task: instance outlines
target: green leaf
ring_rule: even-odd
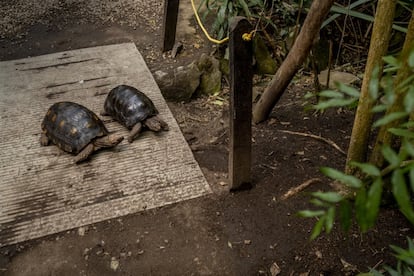
[[[332,99],[325,101],[321,102],[314,106],[314,108],[318,110],[322,110],[333,107],[338,107],[349,106],[355,103],[357,100],[353,98],[347,99],[332,98]]]
[[[389,128],[388,131],[393,134],[397,136],[408,138],[414,138],[414,132],[406,129],[396,128]]]
[[[328,209],[326,216],[325,223],[325,232],[329,234],[333,228],[335,216],[335,208],[336,207],[332,206]]]
[[[320,169],[323,174],[335,180],[337,180],[349,187],[354,188],[359,188],[363,185],[362,184],[361,180],[351,175],[348,175],[342,172],[332,168],[327,167],[323,167]]]
[[[370,187],[368,191],[366,203],[366,218],[369,229],[370,228],[374,226],[376,219],[378,215],[381,199],[383,187],[383,183],[381,178],[379,177],[378,176]]]
[[[412,224],[414,224],[414,212],[407,187],[405,181],[404,176],[401,170],[402,169],[397,169],[393,172],[391,180],[392,186],[392,190],[394,197],[396,200],[399,206],[401,211]]]
[[[383,112],[387,110],[388,106],[384,104],[380,105],[377,105],[372,108],[371,111],[373,113]]]
[[[342,200],[339,206],[339,219],[343,230],[347,232],[349,229],[351,225],[352,219],[352,207],[349,201],[347,200]]]
[[[388,162],[391,166],[395,168],[398,167],[401,161],[396,152],[388,145],[383,145],[381,149],[381,151],[384,157]]]
[[[331,203],[336,203],[340,202],[343,198],[343,196],[335,192],[315,192],[311,194],[313,195],[312,196],[316,197],[324,201]]]
[[[329,90],[325,90],[318,93],[318,96],[322,97],[331,98],[344,98],[344,97],[343,93],[339,92],[340,91]]]
[[[344,84],[345,83],[338,82],[337,85],[338,89],[344,93],[354,98],[359,99],[360,95],[360,92],[356,89],[355,88]]]
[[[325,207],[329,205],[327,203],[320,200],[316,198],[312,198],[310,201],[310,203],[314,204],[316,206],[321,207]]]
[[[343,9],[351,10],[356,7],[362,4],[373,1],[371,0],[360,0],[352,3],[348,6]],[[321,29],[322,29],[331,22],[333,21],[341,15],[338,13],[336,13],[334,14],[326,20],[323,23],[321,27]]]
[[[383,61],[387,64],[392,66],[395,67],[399,68],[401,66],[401,62],[395,57],[391,55],[383,57]]]
[[[402,145],[401,149],[405,151],[407,153],[412,157],[414,157],[414,146],[411,142],[406,139],[403,139],[402,144]]]
[[[221,25],[225,22],[225,21],[227,17],[227,5],[222,5],[219,9],[217,13],[217,15],[216,19],[220,26]]]
[[[410,184],[411,190],[412,191],[414,192],[414,167],[411,167],[409,173]]]
[[[362,188],[358,190],[356,195],[355,202],[356,219],[358,224],[360,227],[362,232],[366,232],[369,229],[368,224],[366,218],[366,205],[365,205],[367,194],[366,195],[366,190],[363,186]]]
[[[401,127],[408,128],[414,128],[414,121],[410,121],[406,122],[402,124],[401,123]]]
[[[379,169],[375,166],[371,164],[367,163],[361,163],[353,161],[349,163],[351,164],[349,165],[354,166],[360,169],[361,171],[370,176],[380,176],[381,173]]]
[[[319,236],[322,231],[323,227],[324,226],[326,217],[324,216],[320,218],[314,226],[310,237],[310,240],[314,240],[315,238]]]
[[[239,2],[241,5],[246,17],[249,18],[251,17],[251,13],[247,4],[244,0],[239,0]]]
[[[376,121],[373,125],[373,127],[377,127],[388,124],[389,123],[396,120],[401,119],[408,116],[409,114],[406,112],[394,112],[387,115]]]
[[[414,79],[414,75],[410,75],[402,80],[397,86],[395,90],[398,92],[396,93],[405,93],[412,83]]]
[[[413,111],[414,111],[414,86],[411,86],[405,96],[404,101],[404,105],[405,111],[409,113]]]
[[[361,19],[371,22],[374,22],[374,17],[370,15],[369,15],[359,12],[347,9],[348,8],[342,8],[344,7],[334,5],[334,6],[331,7],[331,11],[335,12],[340,13]],[[392,28],[398,31],[406,33],[408,29],[395,24],[394,25],[393,23]]]
[[[299,211],[297,214],[302,217],[309,218],[315,217],[319,217],[325,214],[325,211],[323,210],[315,210],[317,211],[311,210],[301,210],[303,211]]]
[[[405,238],[407,238],[408,246],[408,250],[414,253],[414,244],[412,239],[408,237]]]

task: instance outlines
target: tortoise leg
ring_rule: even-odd
[[[40,142],[41,145],[44,146],[48,146],[50,142],[50,140],[45,133],[41,133]]]
[[[140,133],[142,129],[142,123],[138,122],[138,123],[134,125],[130,132],[129,136],[127,138],[128,142],[131,143],[133,142],[135,138],[137,138]]]
[[[102,109],[100,113],[100,115],[105,116],[110,116],[110,114],[109,114],[104,110],[106,109]]]
[[[74,163],[78,163],[85,160],[92,154],[95,149],[93,143],[89,143],[82,151],[78,153],[74,160]]]
[[[162,120],[159,116],[152,116],[154,117],[147,118],[145,121],[145,125],[151,130],[157,132],[163,130],[167,131],[169,128],[167,123]]]

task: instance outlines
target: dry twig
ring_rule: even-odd
[[[320,181],[320,179],[318,178],[313,178],[306,181],[298,186],[291,189],[283,195],[282,195],[280,199],[283,200],[285,200],[294,195],[300,192],[312,184]]]
[[[310,137],[324,142],[330,145],[344,155],[346,155],[346,152],[344,151],[334,142],[333,141],[323,137],[312,134],[306,133],[297,132],[285,130],[278,130],[281,132],[287,133],[289,134],[302,136],[306,137]]]

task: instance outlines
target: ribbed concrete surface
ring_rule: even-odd
[[[132,43],[83,49],[12,61],[0,62],[0,177],[0,246],[20,242],[88,224],[204,195],[211,191],[180,130],[139,52]],[[128,84],[136,87],[149,95],[159,110],[161,117],[170,125],[170,131],[157,134],[147,131],[131,145],[125,141],[112,150],[104,150],[94,153],[89,161],[78,165],[72,165],[73,156],[62,152],[55,146],[42,147],[39,143],[41,121],[50,105],[59,101],[74,101],[82,104],[99,114],[107,92],[118,84]],[[128,130],[105,117],[109,131],[120,131],[126,135]]]

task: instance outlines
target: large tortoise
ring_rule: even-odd
[[[132,86],[124,85],[119,85],[110,91],[104,103],[104,109],[100,115],[109,115],[126,127],[131,130],[127,140],[131,143],[140,133],[143,127],[146,127],[151,130],[157,132],[164,130],[168,130],[168,124],[161,119],[158,115],[159,113],[150,98],[149,98],[142,92]]]
[[[46,146],[52,141],[56,145],[63,150],[77,155],[74,160],[75,164],[86,159],[95,151],[102,148],[114,147],[123,140],[123,136],[115,133],[109,135],[109,132],[101,120],[90,110],[79,104],[71,102],[59,102],[52,105],[47,112],[41,125],[42,131],[40,141],[41,145]]]

